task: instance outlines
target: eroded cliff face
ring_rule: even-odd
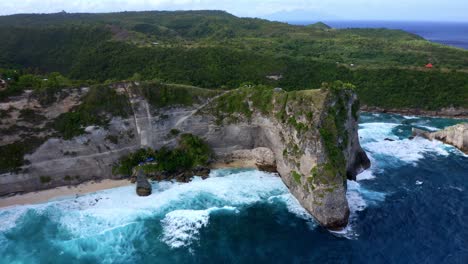
[[[208,133],[206,138],[210,144],[219,149],[226,146],[225,141],[230,147],[245,148],[267,147],[272,150],[276,159],[277,169],[283,180],[292,193],[307,210],[325,227],[335,229],[346,226],[349,215],[349,209],[346,197],[346,179],[354,179],[358,172],[371,166],[369,160],[360,146],[357,131],[357,121],[359,105],[356,96],[351,90],[341,89],[323,89],[292,92],[277,92],[240,90],[234,91],[222,97],[201,112],[201,116],[215,115],[218,126],[214,129],[215,133]],[[247,98],[245,101],[237,98]]]
[[[272,160],[276,163],[277,171],[294,196],[324,227],[338,229],[347,225],[349,214],[349,209],[346,197],[346,179],[353,179],[360,170],[367,168],[370,164],[365,153],[360,146],[357,133],[357,119],[359,106],[356,96],[352,90],[335,88],[289,92],[264,88],[243,88],[216,95],[189,106],[176,106],[160,108],[150,104],[144,96],[130,92],[128,84],[118,88],[123,93],[127,92],[130,98],[133,116],[127,118],[113,117],[107,127],[87,127],[87,133],[68,140],[50,138],[32,153],[25,156],[29,163],[19,171],[0,174],[0,195],[18,192],[26,192],[79,182],[91,179],[114,178],[120,176],[112,174],[112,165],[122,156],[141,147],[159,148],[163,146],[175,146],[176,140],[170,133],[173,128],[202,137],[213,149],[215,153],[221,160],[236,152],[239,157],[253,157],[261,163],[270,164]],[[251,155],[244,151],[258,149]]]

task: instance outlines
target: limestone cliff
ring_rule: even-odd
[[[159,148],[163,146],[174,146],[177,140],[171,136],[171,130],[175,129],[202,137],[213,149],[219,159],[242,157],[254,157],[257,164],[270,164],[276,162],[277,171],[294,196],[324,227],[335,229],[347,225],[349,211],[346,195],[346,179],[354,179],[357,172],[370,166],[369,160],[360,146],[357,133],[357,121],[359,106],[355,93],[350,89],[335,86],[321,89],[289,92],[265,87],[246,87],[222,93],[207,93],[197,90],[197,94],[203,94],[196,100],[178,100],[184,103],[161,104],[150,92],[152,87],[141,88],[138,84],[121,84],[113,88],[119,93],[128,96],[132,115],[124,117],[105,115],[110,118],[107,124],[87,127],[85,133],[66,140],[49,131],[45,142],[25,157],[26,162],[17,170],[0,174],[0,195],[19,192],[26,192],[79,182],[91,179],[114,178],[120,176],[112,174],[112,165],[123,155],[142,147]],[[69,97],[64,97],[48,108],[58,108]],[[168,94],[158,94],[167,98]],[[34,102],[34,98],[27,101]]]
[[[346,178],[354,179],[358,171],[370,167],[369,160],[360,146],[357,133],[357,110],[359,106],[356,96],[350,89],[326,89],[291,92],[273,92],[268,89],[240,89],[224,95],[206,109],[201,110],[200,116],[206,116],[210,113],[216,117],[216,133],[206,133],[207,140],[216,148],[226,147],[225,142],[231,147],[246,148],[266,147],[272,150],[276,159],[277,169],[283,180],[293,194],[306,209],[324,226],[331,228],[339,228],[347,225],[349,210],[346,195]]]
[[[413,129],[413,136],[421,136],[430,140],[439,140],[447,144],[453,145],[462,151],[466,154],[468,154],[468,123],[463,123],[454,126],[448,127],[442,130],[436,132],[432,132],[432,133],[417,129]]]

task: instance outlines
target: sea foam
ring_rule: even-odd
[[[37,206],[17,206],[8,210],[0,211],[0,219],[5,220],[9,219],[7,225],[1,225],[4,230],[12,229],[28,210],[32,210],[39,214],[46,213],[48,218],[66,230],[71,235],[72,240],[89,241],[94,241],[104,236],[118,236],[130,228],[135,229],[141,228],[142,222],[147,219],[160,219],[163,230],[162,241],[172,247],[188,246],[197,239],[199,230],[209,224],[209,215],[215,211],[224,210],[235,211],[251,204],[259,202],[267,202],[270,197],[285,195],[290,195],[285,185],[277,175],[253,170],[214,170],[213,177],[203,180],[196,176],[192,182],[184,184],[172,182],[165,182],[153,183],[153,194],[147,197],[140,197],[136,195],[133,186],[122,187],[85,195],[74,198],[60,200],[47,203]],[[284,201],[291,212],[301,216],[304,212],[294,207],[300,207],[296,200],[286,199]],[[76,246],[67,245],[63,250],[77,251]],[[36,209],[40,207],[41,211]]]
[[[221,208],[215,207],[204,210],[176,210],[169,212],[161,222],[163,228],[163,232],[161,240],[172,248],[177,248],[185,246],[190,246],[198,237],[200,229],[208,225],[210,214],[213,212],[219,211],[238,212],[238,211],[235,207],[225,206]]]
[[[381,202],[385,201],[385,193],[373,191],[361,186],[361,184],[355,181],[351,181],[347,180],[347,191],[346,196],[348,201],[350,212],[349,222],[347,226],[343,230],[337,231],[331,231],[335,235],[349,239],[356,239],[360,236],[354,228],[357,224],[359,215],[358,213],[365,210],[368,206],[372,205],[376,205]]]

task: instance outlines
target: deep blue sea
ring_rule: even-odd
[[[414,22],[392,21],[326,21],[324,22],[334,28],[377,28],[400,29],[421,36],[428,40],[438,43],[466,49],[468,49],[468,22]],[[291,24],[306,25],[313,22],[291,22]]]
[[[351,210],[351,222],[342,233],[332,233],[318,226],[290,194],[278,176],[253,170],[215,170],[207,180],[196,179],[186,184],[167,182],[153,183],[154,193],[148,197],[137,197],[133,186],[117,188],[77,197],[66,198],[42,204],[12,207],[0,210],[0,263],[393,263],[468,263],[468,157],[453,147],[419,138],[412,140],[408,139],[412,127],[434,130],[455,124],[458,120],[379,114],[362,114],[359,132],[362,144],[372,160],[372,167],[358,176],[358,182],[348,182],[348,199]],[[384,141],[389,137],[396,141]]]

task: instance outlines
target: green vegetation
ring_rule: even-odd
[[[176,129],[171,129],[169,133],[171,137],[172,136],[175,137],[173,136],[178,136],[180,134],[180,130]]]
[[[36,111],[32,109],[21,109],[20,112],[19,118],[24,121],[26,121],[32,123],[39,123],[44,120],[45,120],[45,117]]]
[[[250,118],[255,108],[264,114],[270,114],[273,108],[273,101],[274,95],[273,88],[265,85],[247,85],[229,92],[217,98],[217,100],[213,110],[218,118],[219,123],[220,122],[225,119],[229,122],[234,121],[238,118],[236,114],[241,114],[243,117]]]
[[[212,157],[212,152],[208,145],[201,139],[196,136],[189,134],[182,134],[179,138],[178,147],[174,149],[169,149],[164,147],[158,150],[145,149],[141,149],[122,158],[120,160],[118,164],[114,166],[113,171],[114,174],[125,175],[131,175],[132,171],[134,167],[149,160],[155,160],[155,161],[141,166],[146,173],[163,172],[173,172],[187,170],[200,166],[206,166]]]
[[[133,153],[129,154],[125,156],[120,159],[118,165],[113,166],[113,174],[116,174],[130,176],[132,173],[132,169],[136,166],[143,162],[144,162],[149,159],[154,159],[156,155],[155,151],[150,149],[139,149],[139,150]]]
[[[118,141],[119,137],[115,135],[107,135],[105,139],[110,142],[114,144],[118,144],[119,140]]]
[[[151,11],[102,14],[73,14],[17,15],[0,17],[0,35],[5,36],[0,43],[0,67],[20,69],[36,69],[31,73],[58,72],[67,78],[55,79],[62,86],[68,79],[101,82],[108,80],[159,80],[166,83],[177,83],[209,88],[236,88],[247,82],[275,87],[279,86],[287,90],[319,88],[322,82],[332,82],[338,80],[355,84],[363,105],[400,108],[405,107],[428,109],[436,109],[449,106],[468,107],[467,95],[468,91],[468,51],[428,42],[417,36],[402,31],[381,29],[332,29],[322,23],[306,26],[297,26],[258,19],[239,18],[222,11],[202,11],[156,12]],[[179,88],[159,85],[157,90],[149,89],[141,91],[154,105],[162,107],[175,103],[186,105],[194,103],[190,97],[180,92]],[[0,93],[0,99],[16,93],[25,87],[38,86],[37,80],[26,75],[17,86],[12,84],[6,91]],[[234,102],[228,107],[246,111],[244,106]],[[431,62],[437,67],[431,70],[424,69],[424,64]],[[268,110],[268,105],[258,104],[262,111]],[[283,76],[278,80],[265,77],[272,76]]]
[[[13,96],[21,94],[23,91],[28,89],[33,91],[33,95],[44,105],[48,105],[56,101],[58,92],[62,89],[83,86],[92,83],[91,81],[86,81],[70,80],[57,72],[53,72],[48,74],[36,74],[30,73],[31,71],[22,70],[0,69],[0,77],[6,79],[8,84],[7,89],[0,92],[0,101],[5,99],[9,96]]]
[[[129,104],[128,98],[124,95],[117,94],[116,91],[104,85],[92,87],[82,100],[82,103],[71,111],[60,115],[51,126],[59,133],[57,134],[65,139],[70,139],[76,136],[83,134],[86,127],[92,125],[107,126],[109,121],[109,115],[116,116],[127,117],[131,112],[131,108]]]
[[[293,178],[297,184],[301,184],[301,176],[302,178],[301,174],[297,173],[299,172],[293,171],[292,170],[291,174],[293,177]]]
[[[346,179],[346,163],[343,152],[348,143],[348,136],[345,128],[346,118],[346,110],[345,103],[342,98],[349,96],[348,91],[352,86],[338,82],[328,85],[330,91],[328,100],[336,101],[335,102],[334,106],[330,108],[324,117],[319,131],[322,138],[325,149],[328,155],[328,162],[320,166],[319,173],[317,174],[317,171],[313,171],[312,174],[320,175],[323,182],[324,181],[328,181],[336,177],[340,177],[345,183]]]
[[[21,166],[25,165],[27,161],[24,158],[25,155],[29,153],[36,148],[41,144],[43,140],[39,138],[34,137],[30,137],[22,141],[19,141],[11,144],[0,146],[0,173],[10,172],[19,170]]]
[[[50,176],[40,176],[40,181],[43,185],[44,184],[48,183],[52,180]]]
[[[183,85],[167,84],[159,82],[151,81],[153,82],[144,82],[139,86],[133,87],[134,92],[142,94],[148,101],[152,105],[158,108],[169,106],[179,105],[186,106],[190,106],[194,104],[198,104],[209,98],[214,96],[219,93],[215,90],[204,89],[196,87]]]
[[[24,161],[24,155],[27,151],[26,150],[26,146],[20,143],[15,143],[7,145],[1,146],[0,147],[0,172],[7,172],[18,168],[23,165]]]

